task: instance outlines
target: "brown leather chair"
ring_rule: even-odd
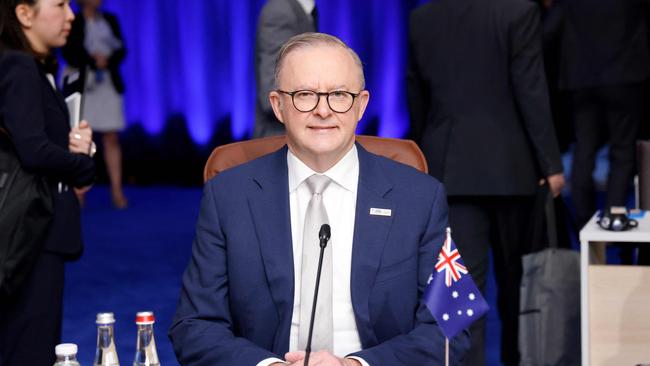
[[[286,136],[273,136],[228,144],[220,146],[214,149],[207,161],[204,170],[204,181],[208,180],[226,169],[236,166],[280,149],[286,142]],[[429,172],[424,155],[414,141],[392,138],[386,138],[371,136],[357,135],[356,140],[368,151],[375,154],[387,157],[398,162],[411,166],[425,173]]]

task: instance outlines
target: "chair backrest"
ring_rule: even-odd
[[[650,210],[650,141],[644,140],[637,142],[638,154],[638,160],[639,192],[639,208],[645,210]]]
[[[227,144],[215,148],[206,162],[204,170],[204,182],[227,169],[236,166],[280,149],[286,142],[286,136],[274,136]],[[426,161],[422,152],[416,144],[410,140],[377,137],[373,136],[357,135],[356,140],[368,151],[378,155],[384,156],[396,161],[413,167],[425,173],[429,172]]]

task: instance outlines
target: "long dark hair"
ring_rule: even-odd
[[[21,4],[25,4],[34,7],[38,4],[39,0],[0,0],[0,51],[7,50],[15,50],[24,52],[32,55],[43,62],[47,70],[51,72],[57,70],[56,57],[51,54],[42,54],[34,50],[25,34],[19,21],[16,15],[16,7]]]
[[[37,4],[38,0],[0,0],[0,48],[18,50],[35,54],[35,53],[23,31],[20,23],[16,15],[16,7],[21,4],[26,4],[33,7]]]

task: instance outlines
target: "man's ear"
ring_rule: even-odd
[[[269,100],[272,108],[275,115],[278,120],[279,121],[284,124],[282,113],[284,105],[283,104],[282,99],[280,95],[277,91],[271,91],[269,94]]]
[[[359,95],[357,99],[358,99],[357,104],[358,102],[357,117],[357,121],[360,121],[364,114],[369,101],[370,95],[369,91],[367,90],[362,90]]]
[[[31,28],[33,24],[33,20],[35,13],[34,8],[24,3],[20,3],[15,9],[16,16],[20,23],[23,28]]]

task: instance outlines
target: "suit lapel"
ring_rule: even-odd
[[[286,156],[287,146],[271,155],[269,164],[265,164],[254,177],[255,188],[249,196],[249,205],[251,209],[254,225],[260,245],[263,263],[270,291],[277,308],[280,319],[280,325],[276,334],[274,349],[288,351],[289,334],[294,294],[294,274],[292,241],[290,220],[288,180]]]
[[[392,188],[392,184],[381,171],[377,163],[377,158],[370,154],[357,143],[359,154],[359,177],[353,245],[351,276],[351,293],[358,331],[364,348],[378,342],[371,326],[369,316],[369,296],[375,280],[386,241],[393,221],[391,216],[370,215],[370,208],[390,209],[395,215],[394,204],[386,197]]]
[[[52,86],[47,76],[47,73],[43,70],[43,66],[39,63],[38,67],[40,71],[42,79],[42,82],[46,84],[47,88],[56,102],[61,111],[64,115],[66,117],[65,120],[67,123],[69,120],[69,112],[66,104],[61,93],[56,89]],[[69,124],[68,126],[66,122],[66,127],[67,125],[69,129]]]
[[[66,102],[65,101],[61,93],[57,92],[55,89],[51,88],[51,91],[54,95],[55,99],[56,99],[59,106],[62,110],[66,117],[66,121],[69,121],[69,113]]]
[[[287,146],[273,154],[270,161],[253,178],[256,186],[249,196],[249,204],[252,214],[270,290],[280,317],[280,325],[276,334],[274,350],[281,352],[288,350],[289,335],[294,293],[294,273],[286,154]],[[370,208],[390,209],[395,214],[393,202],[386,197],[392,188],[392,184],[381,171],[374,156],[357,144],[359,155],[359,180],[357,198],[353,246],[351,276],[351,293],[358,331],[364,348],[376,344],[377,340],[370,323],[369,314],[369,295],[375,280],[384,248],[392,223],[392,216],[370,215]]]

